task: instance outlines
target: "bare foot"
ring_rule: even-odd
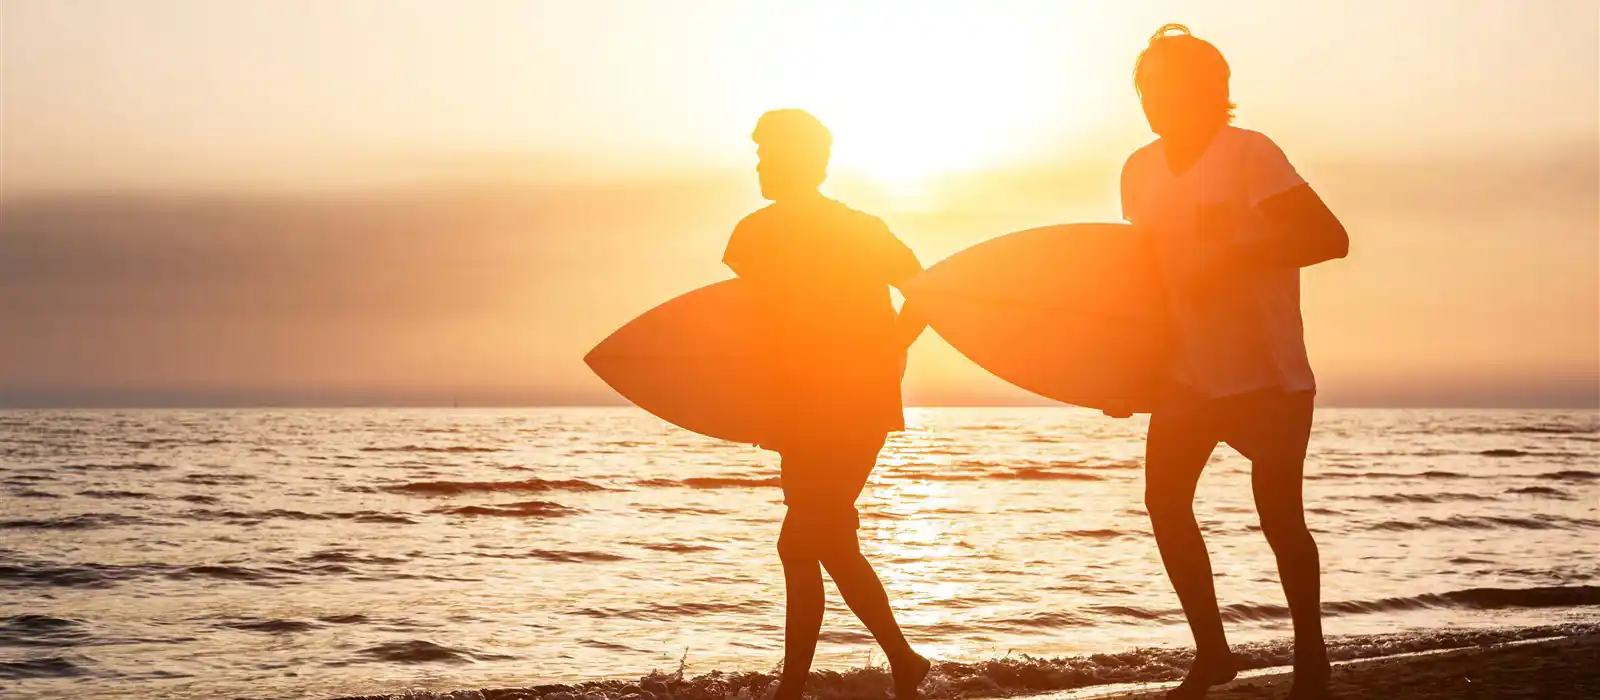
[[[1237,675],[1236,663],[1230,652],[1216,657],[1197,656],[1180,685],[1167,693],[1166,700],[1198,700],[1204,697],[1212,686],[1224,684],[1234,680]]]
[[[931,662],[922,656],[913,654],[911,658],[891,663],[891,671],[893,678],[896,700],[914,700],[919,697],[918,688],[931,669]]]
[[[1331,674],[1331,668],[1325,660],[1318,664],[1303,668],[1296,668],[1293,675],[1293,683],[1288,696],[1289,700],[1326,700],[1331,697],[1329,689]]]
[[[768,691],[772,696],[771,700],[800,700],[804,691],[805,679],[794,681],[787,679],[780,679]]]

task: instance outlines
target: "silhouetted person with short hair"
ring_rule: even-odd
[[[786,584],[785,660],[776,696],[778,700],[800,699],[812,663],[824,610],[823,567],[831,576],[849,607],[873,634],[891,664],[897,698],[909,700],[931,665],[911,648],[899,628],[880,580],[859,549],[857,501],[889,432],[904,429],[900,388],[906,348],[924,326],[919,320],[895,312],[888,290],[922,270],[916,256],[878,219],[823,196],[817,189],[826,178],[832,135],[815,117],[801,110],[784,109],[762,115],[752,136],[758,148],[761,193],[774,203],[742,219],[729,241],[723,261],[758,293],[772,362],[767,372],[771,416],[780,428],[762,446],[781,453],[782,487],[787,510],[778,543]]]
[[[1196,484],[1217,443],[1226,442],[1251,461],[1253,493],[1263,532],[1275,554],[1294,625],[1295,677],[1291,699],[1325,698],[1330,670],[1321,628],[1318,551],[1303,515],[1302,479],[1316,386],[1305,348],[1299,302],[1299,268],[1346,256],[1349,242],[1344,228],[1271,140],[1263,134],[1231,126],[1230,69],[1220,51],[1176,24],[1159,30],[1137,60],[1133,79],[1150,127],[1160,138],[1136,151],[1122,168],[1121,193],[1124,217],[1151,240],[1167,293],[1176,340],[1168,390],[1151,415],[1147,444],[1145,500],[1161,556],[1195,638],[1196,657],[1184,681],[1168,698],[1200,698],[1210,686],[1234,679],[1236,670],[1219,613],[1210,561],[1192,505]]]

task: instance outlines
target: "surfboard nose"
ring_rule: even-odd
[[[936,264],[908,282],[903,290],[939,335],[970,360],[1008,382],[1042,396],[1075,405],[1097,408],[1130,406],[1147,412],[1152,404],[1151,391],[1163,367],[1168,335],[1164,304],[1152,263],[1129,224],[1069,224],[1024,230],[981,242]]]
[[[738,442],[759,443],[765,430],[763,384],[757,380],[763,367],[747,288],[736,279],[702,287],[661,304],[620,327],[585,354],[584,363],[612,389],[637,406],[675,425],[709,436]]]

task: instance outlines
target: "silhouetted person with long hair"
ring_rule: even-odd
[[[891,665],[897,698],[910,700],[931,665],[913,651],[900,630],[880,580],[859,549],[856,503],[889,432],[904,429],[900,389],[906,349],[924,325],[913,317],[894,313],[889,288],[922,271],[916,256],[878,219],[825,197],[817,190],[826,177],[832,139],[828,130],[809,113],[787,108],[762,115],[752,136],[758,148],[761,195],[774,203],[744,218],[734,229],[724,256],[725,263],[757,292],[772,363],[767,369],[771,418],[779,428],[762,446],[781,453],[782,486],[787,512],[777,544],[786,582],[785,658],[777,692],[778,700],[800,699],[812,663],[824,610],[823,568],[830,574],[848,606],[874,635]]]
[[[1220,51],[1178,24],[1160,29],[1135,63],[1134,82],[1150,127],[1159,138],[1131,155],[1121,173],[1123,216],[1151,240],[1166,289],[1176,341],[1170,369],[1170,388],[1152,413],[1147,442],[1145,499],[1161,556],[1195,638],[1196,657],[1184,681],[1169,698],[1200,698],[1210,686],[1234,679],[1236,671],[1219,612],[1208,553],[1191,505],[1198,480],[1218,442],[1226,442],[1251,461],[1253,493],[1263,533],[1273,549],[1294,625],[1295,675],[1291,699],[1324,698],[1330,670],[1322,635],[1318,552],[1303,515],[1302,474],[1312,420],[1315,383],[1305,349],[1299,302],[1299,269],[1348,254],[1347,232],[1272,140],[1260,133],[1231,126],[1230,69]]]

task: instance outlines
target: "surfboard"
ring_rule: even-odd
[[[909,281],[902,292],[929,320],[929,325],[958,351],[994,375],[1033,393],[1072,405],[1101,409],[1123,406],[1135,412],[1150,412],[1164,369],[1170,343],[1166,309],[1153,258],[1143,240],[1126,224],[1087,223],[1041,227],[999,236],[952,255]]]
[[[625,324],[593,348],[584,358],[587,365],[614,390],[644,410],[675,425],[711,437],[752,444],[763,442],[767,410],[761,390],[760,347],[757,336],[757,310],[743,280],[735,278],[699,288],[663,303]]]

